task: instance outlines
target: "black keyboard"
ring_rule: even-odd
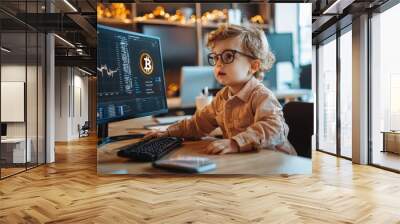
[[[128,158],[138,161],[147,162],[155,161],[161,158],[174,149],[182,145],[182,139],[175,137],[163,137],[159,138],[155,138],[141,141],[124,147],[118,151],[117,155],[121,157]]]

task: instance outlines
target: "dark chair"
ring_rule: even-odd
[[[311,75],[312,71],[311,64],[307,64],[309,65],[301,66],[301,70],[299,80],[300,88],[303,89],[311,89],[312,87],[312,79]]]
[[[79,138],[81,137],[85,137],[89,135],[90,125],[89,126],[89,121],[85,121],[84,125],[80,126],[78,123],[78,126]]]
[[[312,144],[312,139],[314,123],[313,116],[313,103],[299,102],[290,102],[285,104],[283,110],[285,120],[289,128],[288,140],[295,148],[298,155],[304,157],[311,158]]]

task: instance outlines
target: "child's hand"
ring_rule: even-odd
[[[205,152],[209,154],[221,154],[234,153],[239,152],[239,147],[235,141],[230,139],[225,139],[221,140],[217,140],[210,143],[206,149]]]
[[[149,131],[151,132],[147,132],[143,138],[143,140],[147,140],[153,138],[166,137],[168,136],[168,132],[164,131]]]

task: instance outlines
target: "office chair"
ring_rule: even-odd
[[[80,128],[80,125],[78,124],[79,138],[81,137],[88,136],[89,134],[90,124],[89,126],[89,121],[85,121],[85,122]]]
[[[304,157],[311,158],[312,144],[312,139],[314,123],[313,116],[313,103],[299,102],[290,102],[285,104],[283,110],[284,117],[286,122],[289,127],[288,139],[290,143],[294,146],[298,155]]]

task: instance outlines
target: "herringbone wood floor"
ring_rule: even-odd
[[[95,139],[86,138],[85,140],[63,144],[57,144],[56,156],[57,160],[55,164],[43,166],[4,180],[0,182],[0,223],[173,223],[374,223],[400,223],[400,175],[368,166],[351,165],[351,162],[318,152],[313,154],[313,172],[312,176],[234,177],[145,177],[116,176],[100,177],[96,175],[96,152]]]

